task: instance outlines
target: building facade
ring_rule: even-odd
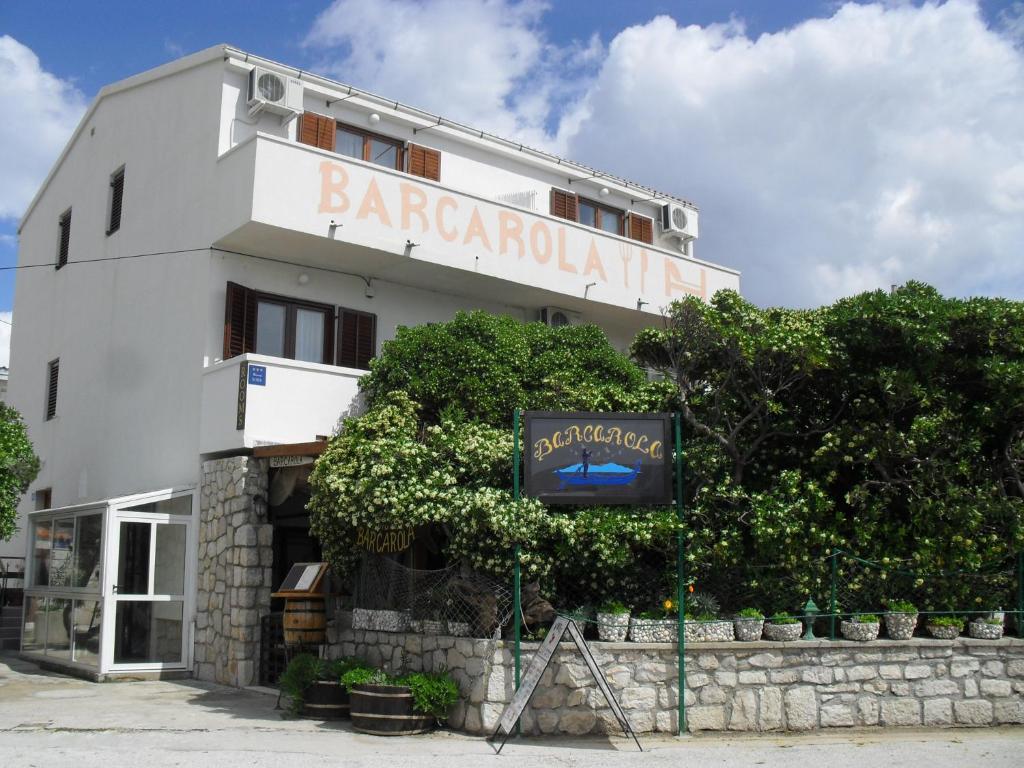
[[[457,310],[481,309],[530,321],[598,324],[621,349],[673,299],[740,287],[737,272],[694,257],[699,212],[687,202],[365,92],[224,46],[217,46],[102,89],[21,221],[19,259],[18,273],[8,402],[22,412],[43,468],[21,505],[22,530],[0,553],[29,556],[23,651],[101,674],[151,670],[200,670],[204,631],[238,644],[227,672],[205,675],[245,684],[252,676],[235,664],[256,652],[251,631],[235,631],[230,614],[247,611],[244,627],[257,621],[281,564],[311,550],[302,533],[302,470],[317,443],[358,407],[358,380],[398,326],[448,320]]]

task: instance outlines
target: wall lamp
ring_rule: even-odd
[[[636,308],[638,311],[642,309],[643,306],[650,303],[640,298],[637,298]]]
[[[590,288],[596,286],[597,284],[596,282],[592,282],[585,285],[584,296],[585,300],[588,296],[588,293]]]

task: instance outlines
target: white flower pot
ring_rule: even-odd
[[[687,642],[726,642],[734,640],[733,622],[726,620],[717,620],[707,621],[687,620],[684,629],[684,635]]]
[[[802,624],[798,622],[791,624],[782,624],[766,623],[763,629],[766,639],[774,641],[795,641],[799,639],[803,631]]]
[[[979,639],[996,640],[1001,638],[1003,633],[1003,624],[991,624],[980,621],[971,621],[968,626],[970,637]]]
[[[678,624],[676,619],[645,619],[633,617],[630,623],[629,636],[631,641],[645,643],[670,643],[676,641]]]
[[[764,626],[764,619],[750,618],[735,618],[733,623],[736,637],[739,641],[750,642],[761,640]]]
[[[597,623],[599,639],[606,642],[621,642],[625,641],[630,627],[630,617],[629,613],[619,614],[603,613],[597,612]]]
[[[841,631],[844,638],[852,641],[864,642],[876,639],[879,634],[880,626],[880,622],[872,622],[868,623],[853,621],[841,621]]]
[[[886,613],[884,617],[887,635],[890,639],[901,640],[906,640],[911,639],[916,628],[918,617],[918,613]]]
[[[929,633],[935,638],[949,640],[956,639],[961,634],[961,629],[956,626],[939,626],[930,624],[926,626]]]

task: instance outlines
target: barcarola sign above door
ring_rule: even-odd
[[[671,420],[669,414],[538,412],[525,412],[525,495],[535,497],[548,504],[596,505],[600,504],[665,505],[672,503],[672,453]]]

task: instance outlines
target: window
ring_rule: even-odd
[[[331,364],[333,360],[333,330],[334,308],[330,306],[258,292],[233,283],[228,283],[226,305],[224,339],[224,360],[249,352],[310,362]]]
[[[121,222],[125,169],[122,167],[112,175],[110,181],[110,206],[107,233],[108,236],[119,230]]]
[[[624,218],[621,210],[602,205],[588,199],[580,198],[578,205],[578,219],[579,223],[599,229],[612,234],[620,235],[624,234],[623,222]]]
[[[46,403],[45,420],[51,420],[56,416],[59,369],[59,358],[48,363]]]
[[[72,212],[70,208],[59,218],[59,240],[56,269],[60,269],[68,263],[70,241],[71,219]]]
[[[337,356],[337,365],[364,370],[368,370],[370,361],[375,356],[376,346],[376,315],[342,308],[339,311],[339,332]]]
[[[653,219],[630,212],[627,217],[628,225],[628,236],[632,239],[649,244],[653,244]]]
[[[298,129],[298,140],[302,143],[330,151],[335,151],[335,120],[330,117],[306,111],[302,116]]]
[[[338,123],[336,132],[335,151],[340,154],[398,170],[403,170],[403,155],[402,142],[386,137],[371,133],[355,127]]]
[[[441,152],[414,144],[409,144],[409,164],[408,173],[435,181],[440,181],[440,166]]]
[[[34,495],[35,503],[35,510],[37,511],[50,509],[52,506],[52,488],[42,488],[44,489],[37,490]]]

